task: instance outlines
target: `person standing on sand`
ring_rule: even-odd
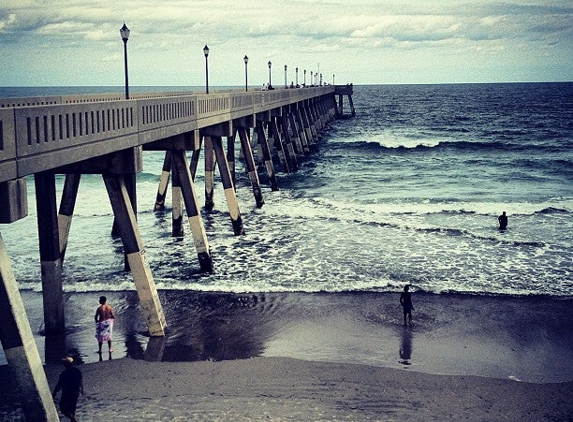
[[[414,308],[412,303],[411,294],[409,291],[409,285],[405,285],[403,293],[402,291],[400,298],[400,303],[403,308],[404,321],[404,325],[408,324],[407,323],[407,318],[408,316],[408,321],[411,326],[412,322],[412,315],[411,311],[415,309]]]
[[[77,406],[77,402],[80,394],[84,394],[82,375],[81,371],[77,368],[73,366],[73,360],[70,356],[62,359],[62,362],[65,368],[61,373],[53,392],[53,397],[55,398],[60,389],[62,390],[60,402],[60,410],[70,421],[74,422],[78,421],[75,416]]]
[[[107,303],[107,299],[105,296],[101,296],[99,300],[100,305],[97,309],[95,314],[96,330],[96,338],[98,342],[98,352],[101,356],[103,342],[107,342],[110,355],[113,352],[112,347],[112,339],[113,325],[115,317],[113,312],[113,308]]]
[[[507,228],[508,222],[508,218],[506,214],[506,211],[502,211],[504,212],[498,217],[499,226],[499,230],[506,230]]]

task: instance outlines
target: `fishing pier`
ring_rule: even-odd
[[[215,91],[208,94],[184,93],[136,94],[126,101],[122,94],[82,95],[0,99],[0,224],[9,224],[28,216],[27,182],[34,182],[46,338],[65,334],[62,274],[68,238],[82,174],[101,174],[114,215],[113,231],[122,238],[126,270],[131,271],[141,307],[151,336],[164,337],[167,325],[137,223],[137,191],[136,174],[143,170],[142,157],[145,151],[163,151],[165,158],[155,201],[155,210],[163,210],[167,189],[171,181],[172,217],[172,234],[179,237],[183,232],[183,215],[185,210],[201,272],[215,271],[196,193],[194,179],[201,152],[205,159],[205,210],[212,210],[215,172],[217,167],[227,204],[231,227],[236,236],[244,233],[240,209],[235,193],[235,142],[239,144],[257,208],[265,205],[258,173],[262,168],[266,173],[272,191],[279,189],[275,172],[296,172],[301,157],[307,156],[332,118],[344,117],[343,100],[347,96],[353,116],[352,85],[341,85],[255,91]],[[54,421],[58,418],[5,244],[0,232],[0,339],[19,391],[26,418],[31,421]],[[59,204],[56,191],[56,175],[65,175],[65,182]]]

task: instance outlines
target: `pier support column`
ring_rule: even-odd
[[[58,335],[65,333],[65,326],[61,260],[60,251],[60,244],[56,206],[56,194],[55,175],[49,172],[35,173],[36,200],[42,282],[45,331],[46,335]]]
[[[245,161],[245,163],[249,179],[250,180],[257,207],[260,208],[264,205],[264,201],[260,185],[259,177],[257,171],[253,154],[249,137],[249,131],[245,128],[239,128],[238,132]]]
[[[194,185],[189,168],[186,161],[185,155],[185,151],[173,151],[172,155],[173,159],[173,165],[178,174],[186,210],[190,225],[195,246],[198,256],[201,271],[206,272],[212,272],[213,268],[212,259],[210,253],[208,241],[201,217]]]
[[[289,132],[289,125],[288,118],[286,112],[281,115],[280,124],[282,131],[284,141],[285,139],[285,144],[287,152],[288,159],[294,172],[298,170],[298,163],[295,150],[293,143],[292,138]]]
[[[230,175],[233,187],[236,191],[235,165],[235,140],[237,131],[234,129],[232,136],[227,136],[227,155],[226,155],[229,168]]]
[[[274,169],[274,165],[273,163],[267,138],[261,121],[257,121],[256,126],[256,130],[258,142],[261,147],[261,150],[263,155],[264,161],[272,191],[276,191],[279,190]]]
[[[233,230],[235,235],[241,235],[245,234],[242,222],[242,218],[240,212],[233,183],[232,184],[230,167],[224,152],[222,144],[222,137],[211,137],[211,140],[219,169],[231,219]]]
[[[204,141],[205,177],[205,209],[208,211],[212,211],[214,207],[214,173],[216,161],[215,162],[213,147],[211,139],[209,136],[205,136]]]
[[[81,177],[81,174],[66,174],[66,177],[62,194],[58,216],[59,241],[60,247],[60,258],[63,266],[64,258],[67,246],[71,224]]]
[[[160,181],[156,197],[156,201],[154,206],[154,210],[157,211],[163,210],[165,207],[165,200],[169,182],[171,166],[171,153],[168,149],[165,153],[165,156],[162,168],[162,172],[160,177]]]
[[[272,134],[273,141],[278,154],[280,163],[282,168],[282,171],[287,174],[291,172],[289,166],[287,159],[285,148],[285,144],[281,136],[278,125],[277,121],[278,117],[274,116],[269,124],[269,137]]]
[[[301,135],[301,131],[297,122],[296,114],[296,110],[292,110],[288,115],[288,119],[290,123],[291,130],[293,134],[293,139],[296,150],[299,155],[306,155],[308,152],[308,147],[305,149],[303,145]]]
[[[178,173],[173,169],[171,178],[172,182],[172,237],[180,237],[184,235],[184,231],[182,222],[183,216],[183,204],[182,195],[179,177]]]
[[[166,322],[149,264],[146,257],[134,212],[127,189],[125,181],[122,175],[103,174],[103,176],[119,231],[123,242],[125,252],[137,290],[142,310],[146,319],[150,336],[165,336]]]
[[[304,117],[303,111],[303,106],[299,103],[296,110],[296,117],[298,125],[299,131],[305,152],[308,154],[310,151],[310,145],[312,142],[312,137],[309,137],[309,132],[306,127]]]
[[[303,107],[303,118],[306,119],[305,125],[310,131],[313,142],[317,142],[318,140],[318,134],[315,125],[314,120],[310,106],[308,101],[305,101]]]
[[[24,413],[27,421],[42,422],[58,422],[59,418],[33,335],[21,296],[14,276],[3,240],[0,233],[0,338],[8,364],[17,388]]]

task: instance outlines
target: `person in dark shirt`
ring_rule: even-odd
[[[505,211],[503,211],[502,216],[501,214],[498,218],[499,226],[499,230],[506,230],[507,228],[508,222],[508,218]]]
[[[53,392],[54,399],[60,390],[62,390],[60,402],[60,409],[63,415],[70,419],[70,421],[75,422],[77,421],[75,414],[76,413],[77,401],[80,393],[84,394],[82,375],[81,371],[77,368],[73,366],[73,360],[70,356],[62,359],[62,362],[65,368],[61,373],[58,381]]]
[[[412,314],[411,312],[414,308],[412,303],[411,294],[409,291],[409,285],[405,285],[403,293],[402,291],[400,298],[400,303],[403,308],[404,320],[404,325],[408,324],[407,323],[407,317],[409,322],[411,326],[412,320]]]

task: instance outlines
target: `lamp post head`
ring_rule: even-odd
[[[287,66],[285,63],[284,68],[285,72],[287,70]]]
[[[246,66],[246,63],[247,65],[249,59],[247,55],[245,55],[243,59]]]
[[[269,70],[271,68],[272,64],[272,63],[270,60],[268,63]]]
[[[124,23],[121,29],[120,28],[120,33],[123,41],[126,42],[127,42],[129,37],[130,31],[124,21]]]
[[[206,44],[205,47],[203,49],[204,54],[205,58],[207,58],[209,54],[209,48]]]

